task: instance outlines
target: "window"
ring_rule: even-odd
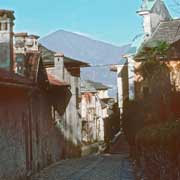
[[[36,42],[35,40],[34,45],[37,46],[37,41]]]
[[[2,29],[2,23],[0,23],[0,32]]]
[[[7,23],[8,22],[4,23],[4,30],[8,30],[8,26]]]
[[[79,109],[79,90],[80,89],[76,88],[76,108]]]

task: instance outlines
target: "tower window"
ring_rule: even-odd
[[[36,42],[35,40],[34,45],[37,46],[37,41]]]
[[[0,23],[0,32],[2,29],[2,23]]]
[[[4,25],[4,30],[8,30],[8,28],[7,21]]]

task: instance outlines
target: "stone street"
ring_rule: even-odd
[[[46,169],[39,174],[32,178],[32,180],[134,180],[133,172],[132,167],[131,161],[128,158],[128,154],[105,154],[103,155],[93,155],[79,159],[68,160],[62,161]]]

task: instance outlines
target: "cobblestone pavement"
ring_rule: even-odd
[[[32,180],[134,180],[133,172],[131,162],[128,158],[128,154],[122,153],[124,154],[112,154],[96,155],[92,155],[87,157],[79,158],[81,159],[66,160],[58,163],[44,170],[38,175],[32,178]]]

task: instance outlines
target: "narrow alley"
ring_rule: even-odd
[[[32,180],[134,180],[131,162],[128,158],[128,154],[106,154],[102,155],[93,155],[79,159],[67,160],[58,163],[44,170],[38,175],[37,176],[32,178]]]
[[[79,159],[64,160],[51,166],[50,167],[45,169],[40,173],[32,178],[32,180],[134,180],[134,174],[133,169],[132,162],[129,158],[128,147],[127,143],[124,139],[121,135],[111,147],[110,149],[110,153],[100,154],[95,154],[83,157]]]
[[[79,0],[73,1],[61,0],[43,1],[31,0],[29,4],[16,0],[5,0],[1,2],[0,13],[0,180],[180,180],[180,46],[180,7],[180,0],[141,0],[135,1],[129,0],[125,1],[119,0],[104,1],[98,0]]]

